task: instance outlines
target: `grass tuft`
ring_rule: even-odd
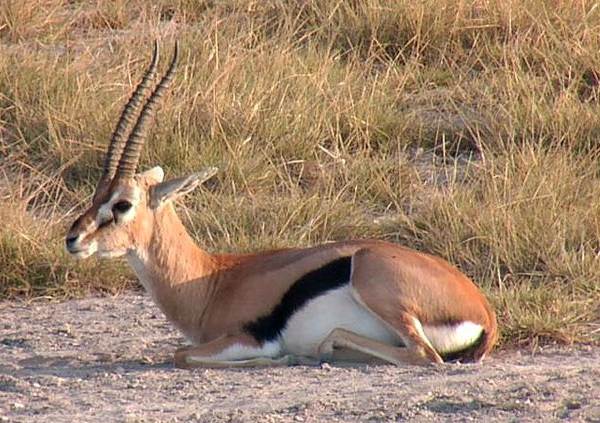
[[[505,344],[600,342],[600,56],[600,11],[595,2],[497,1],[446,0],[433,2],[238,0],[220,2],[179,0],[141,1],[4,1],[0,4],[0,219],[0,296],[80,296],[92,291],[115,292],[132,286],[131,274],[122,262],[73,261],[62,252],[65,229],[89,199],[99,174],[102,155],[121,109],[149,59],[151,40],[159,37],[166,57],[176,39],[180,40],[182,55],[173,90],[165,97],[142,158],[142,169],[160,163],[171,177],[214,164],[221,169],[216,179],[187,200],[180,210],[197,241],[212,251],[246,251],[353,238],[382,238],[445,257],[472,277],[495,303]]]

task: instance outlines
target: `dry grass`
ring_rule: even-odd
[[[161,163],[172,176],[210,165],[221,167],[217,180],[187,200],[184,215],[197,240],[211,250],[244,251],[357,237],[374,237],[392,240],[443,256],[460,267],[482,286],[498,309],[505,342],[598,342],[600,338],[600,104],[600,8],[592,1],[538,1],[464,0],[383,2],[301,1],[106,1],[10,0],[0,3],[0,215],[3,223],[0,233],[0,295],[80,295],[91,290],[118,290],[128,286],[130,275],[122,264],[98,262],[74,263],[62,253],[62,237],[67,223],[90,195],[114,121],[147,60],[152,39],[159,37],[167,51],[176,37],[182,44],[183,56],[173,92],[165,101],[143,157],[143,167]]]

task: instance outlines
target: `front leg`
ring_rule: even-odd
[[[176,367],[189,369],[198,367],[211,368],[244,367],[269,367],[299,365],[316,365],[318,361],[307,358],[288,355],[280,356],[280,346],[277,341],[269,343],[259,344],[254,338],[245,335],[224,336],[215,340],[196,346],[182,348],[176,351],[174,358]]]

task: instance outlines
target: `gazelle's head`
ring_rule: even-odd
[[[134,249],[148,238],[151,233],[156,214],[159,210],[178,196],[189,192],[216,173],[216,168],[210,168],[202,172],[163,182],[164,172],[159,166],[142,173],[135,173],[149,124],[159,99],[171,83],[176,66],[178,54],[178,47],[176,43],[173,58],[167,71],[158,84],[148,97],[128,138],[126,133],[155,76],[158,62],[158,43],[155,42],[152,60],[142,79],[124,109],[111,139],[105,159],[103,173],[97,186],[91,205],[72,225],[66,236],[66,250],[77,258],[84,258],[96,254],[102,257],[116,257],[121,256]]]

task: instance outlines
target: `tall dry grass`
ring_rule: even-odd
[[[183,55],[172,93],[166,98],[144,152],[142,168],[160,163],[172,177],[211,164],[221,168],[216,180],[187,200],[180,211],[197,240],[209,250],[244,251],[359,237],[378,237],[443,256],[474,278],[495,303],[506,343],[600,341],[600,131],[599,104],[600,64],[600,10],[594,1],[548,1],[452,0],[415,2],[351,1],[125,1],[7,1],[0,3],[0,218],[0,295],[79,295],[94,290],[119,290],[132,284],[123,263],[92,261],[75,263],[62,252],[62,237],[70,219],[86,204],[98,177],[102,154],[118,114],[147,61],[152,39],[161,38],[165,56],[176,38],[181,42]]]

